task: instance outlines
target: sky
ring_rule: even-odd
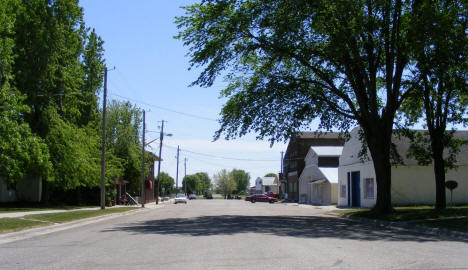
[[[286,151],[286,143],[278,143],[270,147],[269,141],[257,141],[253,133],[239,139],[227,141],[223,140],[213,141],[213,136],[218,127],[219,113],[226,99],[220,97],[220,92],[226,84],[221,77],[211,88],[189,87],[199,74],[201,69],[188,70],[189,66],[188,48],[183,46],[182,42],[173,38],[179,32],[173,20],[185,12],[179,7],[189,5],[195,1],[169,0],[141,0],[137,1],[119,0],[79,0],[84,10],[84,19],[87,27],[94,28],[104,41],[105,57],[108,68],[116,67],[108,75],[108,99],[127,100],[146,112],[146,143],[158,138],[162,119],[165,120],[164,132],[173,136],[165,136],[163,141],[161,171],[166,172],[175,179],[177,170],[176,150],[178,145],[181,150],[179,160],[179,187],[184,174],[184,159],[186,159],[186,173],[207,172],[211,177],[222,169],[243,169],[251,175],[250,181],[252,186],[256,178],[272,172],[277,174],[280,170],[281,151]],[[149,145],[148,150],[156,154],[159,152],[159,139]]]

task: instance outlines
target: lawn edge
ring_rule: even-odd
[[[146,208],[141,208],[135,207],[135,209],[130,210],[123,212],[115,213],[111,213],[98,216],[80,219],[68,222],[53,224],[42,226],[38,226],[17,231],[4,233],[0,233],[0,244],[8,243],[30,238],[35,236],[49,234],[55,232],[61,231],[74,228],[85,225],[95,223],[101,221],[118,217],[137,213],[146,210]]]
[[[455,238],[463,238],[463,240],[468,241],[468,233],[442,228],[431,227],[422,225],[407,221],[391,221],[361,217],[351,216],[330,211],[326,214],[351,221],[359,222],[381,227],[399,229],[404,229],[413,231],[419,233],[426,233],[435,235],[448,237]]]

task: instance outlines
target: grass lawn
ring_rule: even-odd
[[[387,214],[378,214],[369,209],[356,209],[338,210],[333,212],[343,215],[353,217],[358,217],[391,221],[405,221],[425,226],[443,228],[460,231],[468,232],[468,206],[460,206],[448,207],[442,210],[436,210],[430,206],[413,206],[409,207],[396,207],[394,212]]]
[[[4,233],[18,231],[30,228],[41,226],[49,225],[52,223],[45,223],[40,221],[32,220],[27,220],[19,218],[0,218],[0,233]]]
[[[138,209],[135,207],[119,207],[117,208],[110,208],[103,210],[82,210],[63,212],[58,213],[40,214],[27,215],[22,218],[0,218],[0,233],[4,233],[23,230],[35,227],[51,225],[55,223],[63,223],[81,219],[88,218],[110,214],[115,213],[119,213],[131,210]]]
[[[93,217],[100,216],[113,213],[118,213],[127,211],[137,209],[136,207],[120,207],[116,208],[108,208],[104,210],[80,210],[67,212],[39,214],[28,215],[24,217],[31,219],[51,222],[56,223],[63,223],[81,219]]]

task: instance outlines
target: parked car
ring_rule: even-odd
[[[213,199],[213,197],[211,193],[205,193],[204,197],[206,198],[204,199]]]
[[[187,197],[183,194],[177,194],[175,198],[175,202],[174,202],[175,204],[179,203],[183,203],[187,204]]]
[[[196,199],[196,195],[194,194],[189,194],[189,198],[188,196],[189,200],[191,200]]]
[[[279,198],[279,194],[271,192],[268,192],[264,194],[270,197],[277,198],[278,199]]]
[[[246,201],[250,201],[251,203],[260,202],[265,202],[274,203],[279,201],[276,198],[267,196],[268,195],[262,194],[254,194],[249,196],[248,195],[245,199]]]

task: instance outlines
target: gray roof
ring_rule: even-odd
[[[411,144],[410,139],[406,137],[402,136],[398,136],[397,134],[393,133],[392,141],[395,145],[396,149],[402,160],[404,165],[418,165],[418,163],[415,159],[407,157],[407,153]],[[468,144],[464,144],[461,148],[457,156],[457,160],[456,165],[468,165]],[[465,140],[468,143],[468,130],[459,130],[455,132],[454,137],[456,138]],[[351,136],[354,137],[351,141],[355,141],[358,132],[359,126],[351,131]],[[359,159],[358,158],[358,153],[361,148],[355,148],[354,151],[356,153],[345,153],[348,154],[352,154],[355,160]],[[418,132],[426,132],[428,131],[422,130],[415,130]],[[445,155],[447,155],[449,151],[445,150]],[[371,159],[369,151],[368,153],[369,159]],[[340,158],[340,164],[342,161]]]
[[[395,134],[393,134],[392,142],[395,144],[397,151],[400,155],[403,161],[404,165],[416,165],[418,164],[416,160],[412,158],[407,158],[407,153],[411,144],[410,139],[403,136],[399,136]],[[466,130],[463,130],[454,132],[454,138],[461,139],[467,142],[467,144],[461,145],[460,151],[457,156],[457,165],[468,165],[468,131]],[[445,150],[443,155],[447,156],[449,151]],[[423,130],[415,130],[418,132],[428,132]]]

